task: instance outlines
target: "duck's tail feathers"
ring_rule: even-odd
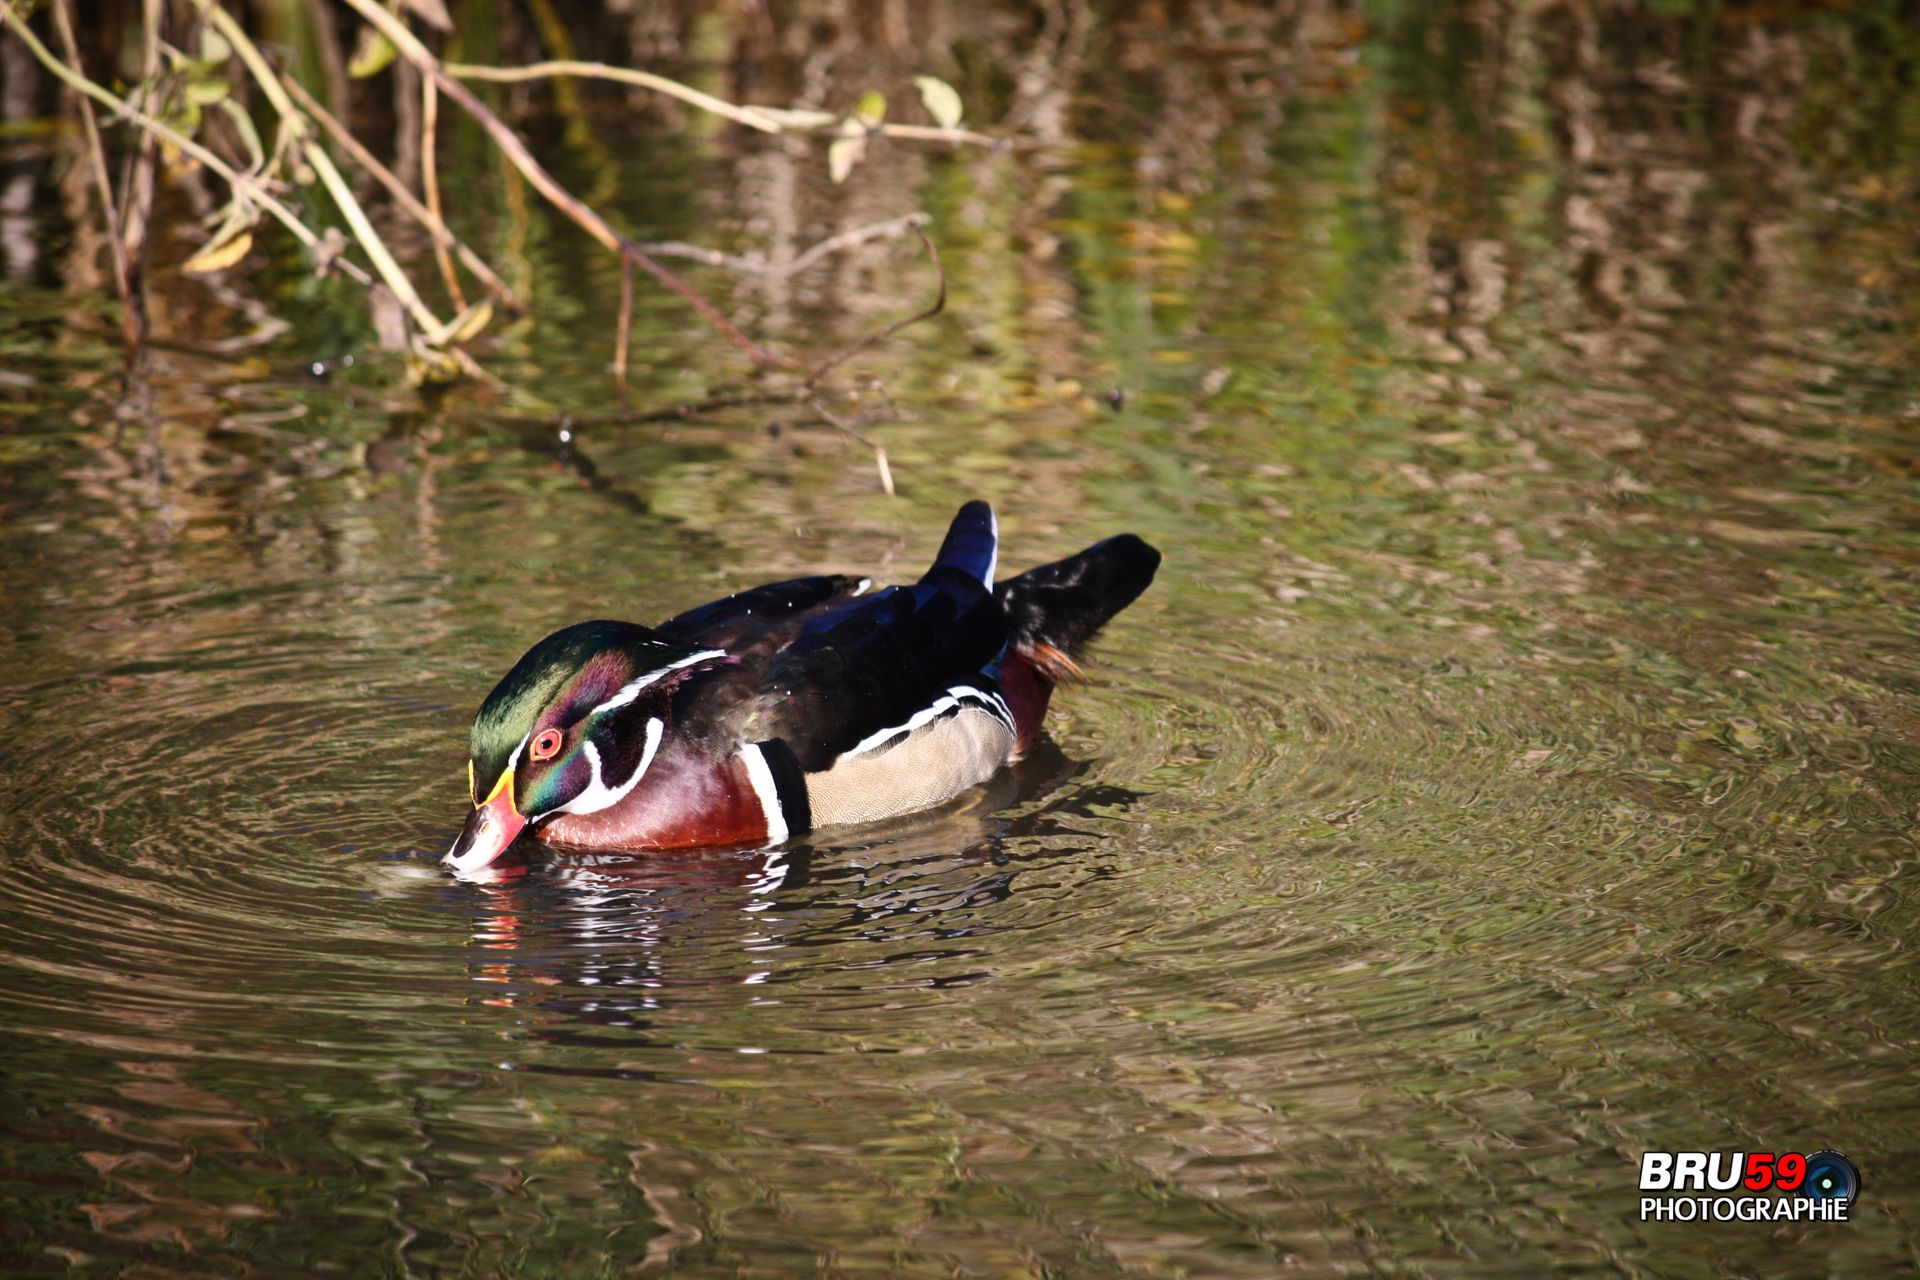
[[[1153,580],[1161,559],[1159,552],[1134,534],[1123,534],[1105,540],[1071,557],[1030,570],[1003,583],[996,592],[1008,620],[1010,648],[1055,680],[1079,675],[1078,654],[1101,627],[1139,596]]]
[[[961,506],[926,577],[931,577],[943,569],[954,570],[979,583],[989,590],[993,589],[997,563],[998,537],[997,521],[990,506],[985,501],[975,500]]]

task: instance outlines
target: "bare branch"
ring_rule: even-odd
[[[623,257],[621,261],[621,297],[617,328],[614,367],[615,378],[624,393],[626,387],[634,292],[633,267],[631,261]]]
[[[434,252],[436,261],[456,310],[465,310],[467,305],[448,250],[450,235],[446,233],[442,217],[437,168],[437,130],[438,94],[436,82],[430,77],[421,76],[422,116],[421,137],[421,181],[427,207],[434,220],[429,229],[438,228],[434,236]]]
[[[926,234],[917,225],[913,231],[927,251],[937,276],[937,292],[934,301],[921,311],[893,323],[846,348],[817,365],[806,378],[806,385],[810,388],[818,384],[824,376],[855,355],[882,342],[910,326],[938,315],[944,308],[947,297],[946,277],[937,248]],[[885,466],[883,454],[880,462],[884,471]]]
[[[452,248],[471,272],[508,307],[516,311],[523,310],[523,305],[501,278],[478,255],[455,236],[436,212],[420,202],[397,176],[352,136],[342,123],[317,102],[296,80],[283,74],[280,80],[288,91],[341,148],[348,158],[365,170],[389,192],[404,211],[422,225],[439,244]],[[463,309],[465,304],[456,294],[455,303]],[[423,170],[426,150],[423,146]]]
[[[683,258],[743,273],[774,279],[783,279],[804,271],[828,255],[877,239],[892,238],[931,224],[931,216],[923,212],[916,212],[895,219],[855,228],[820,241],[787,263],[774,264],[757,257],[741,257],[682,242],[649,242],[640,246],[656,256]]]
[[[122,300],[122,318],[124,337],[129,350],[138,350],[144,335],[145,321],[143,301],[135,296],[135,283],[130,273],[110,176],[92,101],[76,90],[82,117],[88,159],[103,212],[116,286]],[[82,74],[81,61],[68,10],[70,0],[53,0],[53,20],[67,61],[76,74]]]
[[[591,415],[566,415],[557,422],[553,417],[494,413],[488,415],[491,420],[512,424],[539,426],[561,425],[581,428],[629,425],[685,420],[723,409],[753,405],[797,403],[807,398],[801,390],[790,388],[716,396],[697,401],[685,402],[660,408]]]
[[[883,135],[892,138],[932,141],[961,142],[993,147],[1002,146],[1004,140],[962,128],[952,128],[903,124],[882,124],[878,129]]]
[[[517,67],[503,67],[458,63],[445,63],[446,73],[461,79],[503,83],[516,83],[562,76],[603,79],[652,89],[751,128],[770,133],[783,132],[782,125],[754,108],[737,106],[664,77],[641,71],[601,63],[572,60],[553,60]]]
[[[828,410],[816,394],[809,393],[807,403],[822,419],[873,451],[878,477],[883,490],[889,498],[897,496],[886,452],[884,448],[862,432],[854,425]]]
[[[808,118],[813,114],[729,103],[665,77],[643,71],[596,62],[562,59],[514,67],[461,63],[444,63],[446,72],[459,79],[501,83],[519,83],[554,77],[596,78],[651,89],[740,124],[767,133],[816,133],[838,122],[824,112],[820,121]],[[998,146],[1002,140],[964,128],[882,123],[876,131],[893,138]]]
[[[445,70],[431,52],[401,23],[374,0],[346,0],[362,17],[388,37],[403,56],[438,81],[440,88],[474,118],[537,190],[603,246],[631,260],[681,297],[762,368],[786,364],[741,332],[706,298],[647,254],[639,244],[621,235],[599,215],[572,195],[536,160],[518,135]]]
[[[158,149],[156,136],[143,130],[129,152],[125,164],[119,215],[129,276],[135,296],[144,298],[144,273],[148,232],[155,194],[155,162]],[[142,0],[142,33],[140,83],[148,86],[156,81],[160,56],[160,35],[165,18],[165,0]]]

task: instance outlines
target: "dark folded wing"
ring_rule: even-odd
[[[990,507],[976,500],[961,507],[933,564],[917,584],[855,596],[865,585],[846,578],[810,578],[758,588],[677,617],[659,628],[669,640],[725,648],[739,661],[688,686],[680,707],[685,729],[711,743],[784,741],[803,771],[822,772],[842,753],[880,733],[883,737],[949,697],[949,690],[991,681],[984,670],[997,659],[1008,642],[1005,610],[990,590],[997,551],[997,529]]]
[[[730,595],[675,616],[655,629],[671,641],[701,648],[721,648],[732,652],[751,645],[752,640],[777,630],[782,622],[797,623],[805,612],[856,596],[865,580],[841,575],[808,577],[768,584]]]
[[[957,687],[978,687],[984,669],[1000,655],[1007,638],[1004,611],[984,585],[959,574],[931,574],[913,587],[893,587],[810,620],[796,641],[776,656],[761,683],[753,719],[754,737],[784,739],[806,772],[825,771],[840,754],[881,732],[899,728]]]

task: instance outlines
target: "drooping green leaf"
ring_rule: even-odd
[[[466,342],[477,336],[490,324],[493,314],[493,308],[490,301],[483,301],[470,307],[455,319],[451,342]]]
[[[397,48],[386,36],[369,26],[362,26],[348,70],[351,78],[367,78],[377,74],[388,66],[397,55]]]
[[[225,63],[232,55],[231,43],[216,29],[210,26],[201,32],[198,62],[208,67],[216,67]]]
[[[828,158],[830,179],[837,184],[843,182],[863,156],[866,148],[866,137],[863,131],[839,136],[829,145]]]
[[[190,100],[199,105],[205,106],[220,102],[228,98],[231,92],[231,84],[223,78],[211,76],[190,78],[185,87],[185,93]]]
[[[914,78],[924,105],[931,116],[942,128],[955,128],[963,117],[963,105],[958,92],[945,82],[933,76],[922,75]]]
[[[470,340],[484,330],[492,319],[493,309],[491,301],[482,300],[457,314],[437,329],[420,335],[419,341],[427,347],[438,350],[451,343],[460,343]]]
[[[250,249],[252,241],[251,232],[243,228],[236,233],[224,239],[216,237],[182,264],[181,271],[191,273],[209,273],[225,269],[240,261]]]

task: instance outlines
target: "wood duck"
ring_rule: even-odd
[[[471,813],[445,861],[464,873],[487,867],[528,828],[542,841],[575,848],[636,851],[775,844],[818,827],[869,822],[937,806],[986,780],[1033,747],[1054,685],[1080,672],[1076,657],[1096,631],[1150,585],[1161,558],[1155,548],[1127,533],[994,586],[999,530],[990,506],[977,500],[961,507],[931,568],[913,585],[871,590],[871,579],[821,575],[760,586],[685,612],[655,627],[593,620],[562,628],[533,646],[488,695],[473,719],[468,770]]]

